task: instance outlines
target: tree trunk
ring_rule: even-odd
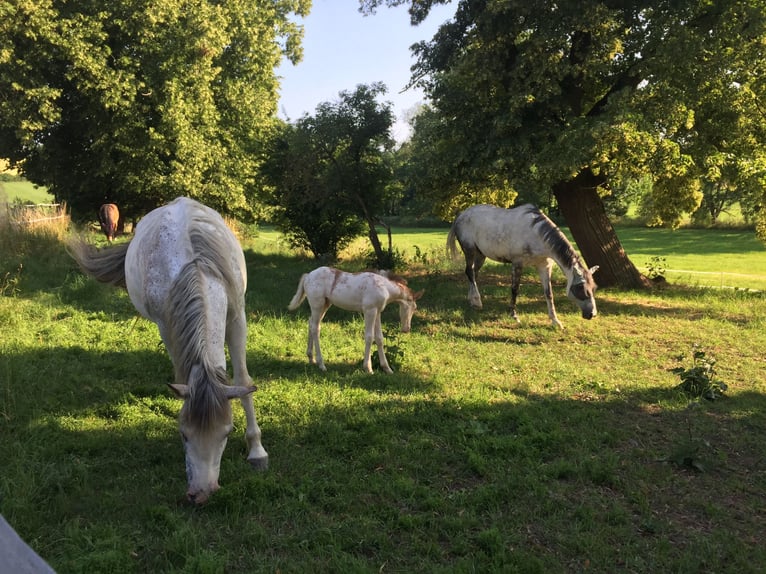
[[[631,289],[652,287],[650,280],[641,274],[625,253],[614,229],[606,214],[602,201],[597,192],[598,185],[602,183],[601,178],[588,171],[580,173],[576,178],[554,185],[553,192],[561,212],[578,247],[588,266],[598,265],[599,269],[594,276],[597,284],[605,287],[614,286]]]
[[[377,231],[376,226],[376,222],[370,218],[367,218],[368,230],[368,236],[370,240],[372,246],[379,266],[383,265],[384,259],[384,254],[380,240]]]

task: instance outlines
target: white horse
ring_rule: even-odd
[[[365,348],[363,367],[366,372],[372,373],[371,356],[371,346],[374,339],[377,346],[379,362],[382,369],[389,374],[393,372],[384,353],[381,319],[381,313],[389,302],[398,302],[400,306],[400,317],[401,331],[405,333],[410,331],[412,317],[417,307],[416,302],[422,295],[423,291],[413,293],[402,278],[382,272],[347,273],[330,267],[320,267],[301,276],[297,290],[288,307],[292,311],[298,308],[304,299],[308,299],[311,310],[308,336],[307,355],[310,363],[314,364],[314,348],[316,352],[316,364],[322,371],[326,370],[319,342],[320,324],[327,311],[333,304],[345,310],[363,312],[365,327]]]
[[[247,332],[244,298],[246,283],[245,259],[240,244],[217,212],[191,199],[179,198],[168,204],[152,211],[139,222],[131,241],[99,250],[79,239],[70,243],[70,253],[86,273],[103,282],[127,287],[130,298],[141,315],[155,322],[174,366],[175,383],[168,386],[184,401],[178,420],[185,452],[189,500],[201,505],[217,489],[221,457],[233,426],[230,399],[240,398],[247,420],[248,461],[260,471],[268,467],[268,454],[262,446],[251,393],[255,390],[247,370],[245,349]],[[232,363],[235,386],[229,386],[226,370],[225,342],[228,346]]]
[[[596,285],[592,276],[599,266],[587,269],[566,237],[551,220],[532,204],[509,209],[486,205],[475,205],[458,214],[448,234],[447,245],[453,257],[456,257],[456,239],[460,244],[466,260],[465,272],[469,281],[469,303],[476,309],[482,309],[482,303],[476,280],[479,270],[487,257],[493,260],[512,264],[511,315],[518,322],[516,302],[523,265],[534,265],[538,270],[547,304],[549,317],[554,327],[564,328],[556,315],[551,285],[551,273],[554,262],[560,267],[567,280],[567,296],[580,307],[584,319],[594,318],[597,313],[594,295]]]

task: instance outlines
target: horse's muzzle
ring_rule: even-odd
[[[202,490],[192,493],[191,491],[187,492],[187,500],[191,503],[197,505],[201,505],[205,504],[213,493],[220,489],[220,487],[216,482],[209,491]]]

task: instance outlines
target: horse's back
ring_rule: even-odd
[[[203,257],[207,260],[216,261],[225,277],[230,276],[234,277],[234,286],[238,295],[244,294],[246,283],[246,273],[244,257],[239,242],[216,211],[190,198],[181,197],[148,213],[138,224],[126,257],[126,281],[130,297],[134,304],[144,316],[156,319],[157,309],[161,308],[174,282],[186,265]],[[214,253],[200,253],[200,242],[192,240],[195,235],[202,238],[206,249],[210,246],[215,249]]]
[[[534,260],[547,255],[547,251],[534,227],[537,210],[533,205],[524,205],[508,209],[485,204],[469,207],[459,215],[454,224],[456,237],[464,249],[468,246],[474,247],[490,259],[503,262]]]
[[[372,272],[351,273],[328,267],[320,267],[309,273],[304,283],[304,288],[309,299],[316,301],[327,300],[336,306],[349,311],[362,311],[369,306],[378,306],[387,302],[388,291],[384,284],[390,280],[383,276]]]

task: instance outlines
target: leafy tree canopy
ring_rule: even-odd
[[[75,216],[90,216],[104,200],[114,201],[130,214],[138,215],[181,194],[195,197],[220,210],[242,214],[252,211],[253,176],[262,157],[262,143],[273,129],[278,83],[273,71],[283,56],[295,62],[301,58],[302,29],[288,18],[293,13],[307,15],[311,0],[232,0],[225,2],[206,0],[114,0],[107,3],[54,0],[31,0],[22,2],[0,2],[0,157],[8,157],[32,182],[47,186],[58,200],[67,200]]]
[[[766,62],[761,55],[766,44],[766,5],[763,0],[664,1],[568,0],[553,3],[522,0],[459,0],[454,17],[440,27],[433,39],[416,45],[413,82],[422,86],[430,98],[433,112],[426,126],[439,137],[429,144],[444,167],[439,181],[453,183],[430,188],[435,204],[451,210],[465,185],[484,188],[498,178],[517,191],[545,197],[552,191],[589,263],[604,265],[619,253],[604,254],[604,244],[619,244],[605,219],[592,215],[603,208],[599,198],[627,180],[651,173],[654,205],[660,218],[674,224],[682,213],[694,211],[701,201],[703,180],[716,176],[717,165],[743,185],[759,189],[762,203],[764,178],[763,145],[766,128]],[[362,10],[372,11],[379,5],[409,4],[413,22],[418,23],[439,0],[361,0]],[[600,282],[610,270],[600,271]]]
[[[335,257],[342,246],[366,227],[378,260],[382,260],[382,249],[375,229],[385,207],[387,186],[392,176],[391,164],[387,159],[387,151],[394,145],[389,133],[394,119],[390,103],[380,103],[377,98],[385,94],[386,88],[381,82],[370,85],[358,85],[354,91],[341,91],[337,101],[319,103],[313,116],[307,114],[284,130],[275,140],[263,171],[271,185],[267,192],[267,200],[275,209],[277,222],[293,239],[294,243],[307,248],[316,256]]]

